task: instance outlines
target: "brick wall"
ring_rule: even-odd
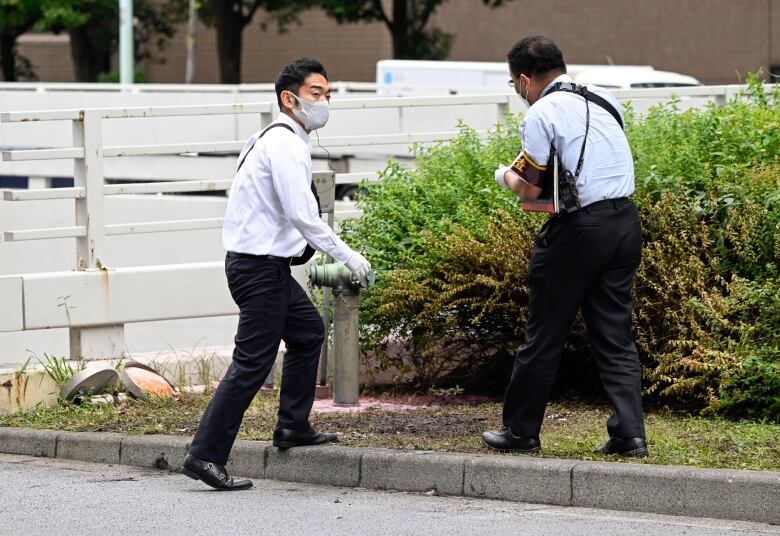
[[[18,51],[31,62],[33,70],[40,81],[51,82],[71,82],[75,81],[74,71],[69,48],[69,36],[64,32],[58,35],[50,34],[27,34],[20,36],[17,42]]]
[[[259,27],[263,14],[259,13],[251,24],[245,28],[243,36],[242,71],[242,82],[247,83],[271,82],[285,64],[294,59],[305,56],[319,59],[325,65],[331,80],[373,81],[375,76],[375,64],[377,59],[391,56],[392,52],[389,35],[382,24],[339,25],[318,11],[303,14],[300,25],[292,25],[287,33],[279,35],[274,24],[270,24],[267,31],[263,32]],[[186,63],[185,27],[171,41],[162,55],[166,62],[162,65],[151,63],[147,68],[150,81],[165,83],[183,83]],[[214,31],[199,24],[197,38],[195,81],[199,83],[219,83],[219,72]]]
[[[562,49],[568,63],[650,64],[656,68],[689,74],[708,84],[735,83],[747,73],[769,65],[769,7],[772,2],[774,24],[775,58],[780,58],[780,14],[780,1],[773,0],[590,0],[583,2],[568,0],[514,0],[493,11],[475,0],[451,0],[436,13],[434,22],[444,30],[456,34],[451,56],[452,60],[504,61],[506,52],[516,40],[528,35],[541,34],[551,37]]]
[[[450,60],[503,61],[507,50],[520,37],[535,34],[548,35],[558,43],[569,63],[650,64],[657,68],[691,74],[707,84],[733,83],[745,78],[745,74],[773,64],[780,65],[780,0],[513,0],[501,8],[488,9],[478,0],[449,0],[434,15],[432,23],[456,35]],[[313,56],[324,62],[332,80],[373,81],[376,60],[392,56],[390,35],[382,24],[339,25],[317,10],[303,14],[301,26],[293,25],[288,33],[279,36],[272,24],[266,32],[260,30],[261,12],[245,30],[242,69],[244,82],[270,82],[284,63],[301,56]],[[31,58],[41,81],[72,81],[73,76],[66,35],[45,38],[23,36],[19,51]],[[170,41],[166,50],[156,56],[166,62],[162,64],[151,62],[146,66],[149,82],[180,83],[184,81],[186,51],[183,29]],[[196,83],[217,83],[219,78],[214,31],[200,25],[198,29]]]

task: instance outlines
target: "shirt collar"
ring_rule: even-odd
[[[277,117],[275,122],[279,123],[283,123],[288,125],[292,127],[296,135],[298,135],[302,140],[308,144],[310,139],[309,135],[302,126],[288,115],[282,112],[281,111]]]
[[[565,73],[560,75],[548,84],[542,92],[540,98],[544,97],[549,91],[553,85],[559,82],[573,82],[573,79],[567,74]]]

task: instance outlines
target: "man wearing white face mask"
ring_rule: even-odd
[[[317,432],[310,425],[308,419],[313,404],[318,360],[325,335],[321,317],[304,291],[290,274],[290,266],[305,263],[317,249],[348,266],[356,280],[365,286],[372,267],[361,254],[352,250],[321,220],[312,181],[309,133],[325,125],[328,119],[330,90],[325,69],[317,60],[299,59],[283,68],[276,80],[275,87],[281,113],[269,127],[251,136],[241,153],[224,220],[223,243],[226,250],[226,274],[231,294],[240,310],[233,360],[204,414],[183,465],[183,473],[217,489],[232,490],[251,488],[251,481],[229,477],[224,467],[246,410],[272,368],[280,341],[286,344],[277,424],[273,434],[273,446],[286,448],[337,441],[336,435]]]
[[[643,415],[640,363],[632,332],[632,283],[641,258],[641,231],[639,215],[629,196],[634,192],[634,170],[631,150],[624,132],[624,119],[619,102],[606,90],[593,86],[579,86],[568,76],[563,54],[554,42],[543,36],[531,36],[518,41],[507,54],[511,86],[529,107],[521,123],[522,150],[511,165],[497,168],[495,182],[518,195],[524,209],[551,213],[536,236],[528,266],[528,314],[523,345],[518,349],[504,399],[503,428],[482,434],[485,446],[500,451],[535,452],[541,449],[539,434],[559,366],[564,343],[579,310],[583,314],[604,391],[615,409],[607,421],[608,440],[597,452],[642,458],[648,456]]]

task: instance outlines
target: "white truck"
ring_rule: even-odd
[[[422,61],[418,60],[381,60],[377,62],[376,73],[377,94],[384,96],[439,95],[449,94],[468,95],[476,94],[505,93],[512,91],[507,84],[509,77],[507,63],[496,62]],[[624,89],[658,87],[681,87],[702,85],[699,81],[690,76],[664,71],[658,71],[650,66],[606,65],[568,64],[568,72],[576,82],[596,85],[610,89]]]

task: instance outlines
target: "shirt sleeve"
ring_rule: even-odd
[[[337,261],[343,263],[347,261],[353,252],[320,217],[318,207],[311,190],[311,159],[308,148],[301,139],[290,136],[277,136],[273,143],[269,143],[268,155],[273,183],[284,213],[293,225],[310,245],[319,251],[329,254]]]
[[[510,167],[524,181],[535,187],[542,187],[543,181],[547,167],[550,150],[550,145],[552,137],[549,133],[545,124],[534,111],[530,111],[521,122],[521,133],[523,150],[519,154]]]
[[[553,138],[553,134],[550,130],[549,123],[544,120],[535,110],[530,110],[521,123],[521,132],[523,152],[530,159],[539,166],[547,167],[550,152],[550,148]]]

